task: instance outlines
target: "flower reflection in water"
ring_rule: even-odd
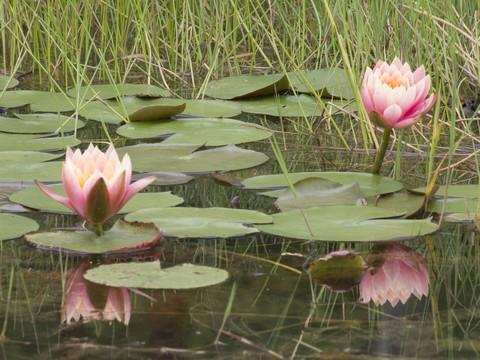
[[[367,256],[367,264],[369,268],[364,275],[359,285],[360,295],[364,302],[368,302],[371,300],[377,305],[382,305],[389,301],[394,308],[400,300],[403,304],[409,299],[412,294],[420,300],[423,295],[428,295],[429,281],[428,268],[425,259],[409,247],[399,244],[379,244],[372,248]]]

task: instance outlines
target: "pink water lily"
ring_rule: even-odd
[[[67,147],[66,158],[62,171],[63,184],[67,197],[61,196],[39,182],[35,181],[42,191],[47,195],[75,212],[96,228],[97,234],[101,231],[101,225],[118,213],[128,200],[155,180],[156,176],[149,176],[131,184],[132,168],[131,161],[127,153],[120,162],[115,146],[111,145],[105,153],[91,143],[83,153],[78,149],[74,152]]]
[[[436,94],[427,98],[431,84],[430,76],[425,74],[425,70],[423,65],[414,71],[413,73],[408,63],[402,63],[396,56],[391,64],[379,60],[373,69],[367,68],[363,81],[361,89],[361,94],[364,105],[371,120],[377,125],[386,128],[405,128],[417,123],[433,106],[437,98]]]

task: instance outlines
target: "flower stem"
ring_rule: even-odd
[[[104,233],[102,224],[96,224],[98,225],[93,225],[94,231],[97,236],[100,236],[104,234],[102,233]]]
[[[378,175],[381,167],[390,138],[391,133],[391,129],[387,128],[384,128],[384,130],[381,144],[379,148],[375,158],[373,167],[372,168],[371,173],[374,174]]]

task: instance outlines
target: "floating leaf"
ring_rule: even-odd
[[[222,282],[228,279],[229,275],[227,271],[211,267],[188,264],[184,264],[162,269],[159,261],[152,262],[137,262],[102,265],[96,268],[88,270],[83,277],[89,281],[109,286],[136,288],[163,289],[192,289],[214,285]]]
[[[205,100],[185,100],[186,103],[186,107],[182,114],[191,116],[208,118],[231,117],[241,114],[240,108],[234,103],[229,101],[217,100]]]
[[[261,114],[279,117],[305,117],[320,116],[324,111],[322,106],[318,103],[316,99],[309,95],[301,94],[297,96],[291,95],[286,95],[267,97],[256,99],[234,101],[240,108],[244,112],[256,114]],[[329,105],[330,103],[340,107],[345,107],[350,111],[357,110],[355,102],[350,104],[344,100],[331,100],[325,99],[324,103],[330,113],[338,111],[337,109]]]
[[[100,85],[81,86],[78,90],[75,87],[67,91],[68,95],[75,98],[77,97],[87,99],[89,99],[96,95],[98,97],[102,99],[109,99],[129,95],[148,97],[167,97],[171,95],[170,92],[157,86],[146,84],[104,84]]]
[[[81,143],[78,139],[72,136],[56,137],[37,137],[37,135],[25,134],[10,134],[0,133],[0,151],[31,151],[52,150],[63,149],[67,146],[73,147]]]
[[[135,171],[145,172],[164,171],[173,171],[191,173],[196,173],[209,172],[215,170],[235,170],[257,166],[268,160],[267,155],[255,151],[242,149],[232,145],[201,151],[193,152],[201,146],[199,145],[177,144],[142,144],[138,145],[116,149],[120,157],[127,153],[130,157]]]
[[[303,211],[295,210],[273,215],[274,224],[260,225],[255,226],[260,230],[270,234],[299,239],[339,242],[364,242],[395,241],[402,240],[432,233],[438,230],[438,224],[433,223],[430,218],[423,220],[387,219],[402,215],[385,209],[365,206],[325,206],[305,209]]]
[[[62,162],[44,162],[58,157],[61,155],[53,155],[44,153],[28,151],[0,151],[0,182],[33,182],[35,178],[40,181],[60,181],[62,176]]]
[[[325,285],[333,291],[339,291],[343,292],[348,290],[360,282],[365,272],[365,264],[362,257],[354,251],[346,250],[342,250],[333,252],[317,260],[310,265],[309,270],[312,280],[318,284]]]
[[[383,195],[378,198],[376,196],[372,196],[366,199],[368,206],[375,206],[380,208],[384,208],[390,210],[400,213],[405,212],[404,217],[409,217],[416,213],[421,209],[424,204],[425,200],[425,195],[418,195],[410,193],[400,193],[396,192],[398,193],[394,193]]]
[[[72,231],[68,231],[44,232],[26,235],[26,240],[40,247],[50,249],[60,249],[66,251],[72,251],[81,253],[96,254],[100,254],[115,251],[129,251],[154,245],[161,237],[161,233],[157,227],[152,224],[140,223],[142,224],[130,223],[121,219],[116,222],[112,228],[99,237],[90,230]]]
[[[128,116],[129,120],[133,122],[150,121],[156,121],[154,120],[169,118],[175,115],[182,113],[185,109],[186,106],[185,101],[177,105],[154,105],[145,107],[138,110]]]
[[[69,99],[65,95],[53,92],[29,90],[16,90],[14,91],[6,91],[0,99],[0,107],[4,107],[8,108],[21,106],[31,104],[31,110],[40,111],[35,105],[41,105],[48,106],[49,110],[47,111],[69,111],[73,109],[73,106],[66,100]]]
[[[402,184],[387,177],[366,173],[344,172],[301,172],[297,173],[289,173],[289,177],[293,183],[306,178],[315,177],[326,179],[346,185],[356,181],[359,185],[363,196],[366,197],[378,194],[384,194],[398,191],[402,188]],[[245,188],[254,189],[273,189],[284,188],[288,186],[287,178],[282,174],[276,174],[272,175],[265,175],[253,177],[243,180],[242,184]]]
[[[292,72],[288,73],[291,85],[293,87],[299,92],[306,93],[313,93],[312,89],[322,97],[336,97],[346,99],[351,99],[355,96],[347,74],[344,69],[338,68],[323,68],[325,69],[310,70],[299,72]]]
[[[253,75],[231,76],[209,82],[205,91],[205,95],[215,98],[228,100],[260,96],[276,94],[289,88],[289,83],[287,77],[281,74],[273,74],[271,75]]]
[[[477,227],[478,225],[476,215],[476,213],[470,213],[463,212],[459,213],[453,213],[449,214],[444,217],[443,218],[444,221],[454,223],[475,223]]]
[[[0,117],[0,131],[12,133],[27,133],[31,134],[46,133],[53,133],[59,130],[63,132],[68,132],[81,128],[85,125],[83,121],[79,120],[75,121],[75,119],[66,116],[55,114],[50,114],[15,114],[18,118]]]
[[[34,220],[21,216],[10,214],[0,213],[0,240],[4,240],[16,238],[21,236],[27,233],[37,230],[39,226]]]
[[[443,198],[441,199],[435,198],[428,203],[426,211],[428,212],[443,213],[469,213],[471,217],[480,209],[479,199],[452,198],[447,198],[445,202]]]
[[[183,173],[175,172],[150,172],[148,173],[134,174],[131,179],[135,181],[147,176],[153,175],[157,176],[157,180],[150,184],[154,185],[175,185],[184,184],[192,180],[193,180],[193,176],[187,175]]]
[[[27,207],[51,212],[72,213],[72,211],[63,205],[47,196],[37,186],[19,191],[10,196],[10,201],[15,202]],[[139,193],[132,197],[130,201],[121,209],[119,213],[125,213],[147,208],[151,208],[175,206],[180,204],[184,201],[181,197],[171,194],[171,192],[161,192],[159,193]],[[56,184],[54,185],[49,185],[48,187],[62,196],[66,197],[66,193],[62,184]]]
[[[163,120],[125,124],[116,130],[119,135],[131,138],[145,138],[170,134],[174,134],[162,143],[204,144],[208,146],[219,146],[261,140],[269,137],[273,134],[265,128],[258,125],[245,123],[237,120],[225,118],[180,118],[182,119]]]
[[[0,90],[12,88],[18,85],[19,83],[20,82],[16,79],[10,76],[8,76],[0,75]]]
[[[435,194],[437,196],[445,196],[445,193],[449,197],[476,199],[480,198],[480,186],[477,184],[470,184],[468,185],[457,185],[439,186],[439,187]],[[411,190],[414,192],[424,194],[426,193],[427,189],[426,187],[422,187]]]
[[[360,187],[357,182],[344,185],[340,183],[322,178],[310,177],[298,181],[293,184],[294,192],[291,188],[287,188],[278,198],[275,204],[280,210],[285,211],[301,208],[307,208],[316,206],[333,205],[349,205],[360,204],[363,197],[361,191]]]
[[[172,236],[181,238],[214,237],[225,238],[244,235],[259,232],[253,227],[244,226],[248,224],[268,223],[272,221],[272,217],[256,211],[224,208],[199,208],[177,207],[176,208],[160,209],[147,209],[136,211],[127,215],[126,220],[131,221],[152,222],[162,228],[164,236]]]

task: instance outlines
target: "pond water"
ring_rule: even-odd
[[[355,250],[365,258],[374,245],[366,243],[309,242],[260,233],[224,239],[219,238],[181,239],[166,236],[152,249],[133,255],[112,256],[106,259],[99,256],[79,257],[38,249],[21,238],[0,243],[0,319],[3,358],[29,358],[52,359],[73,358],[112,359],[184,359],[288,358],[303,359],[327,358],[336,359],[383,358],[448,359],[479,358],[479,310],[480,292],[477,234],[472,225],[443,223],[439,232],[428,237],[420,237],[402,242],[426,260],[430,285],[427,296],[410,296],[405,303],[376,305],[371,301],[362,303],[358,285],[344,291],[335,291],[312,280],[306,271],[313,261],[339,249]],[[163,268],[189,263],[224,269],[231,275],[226,282],[200,289],[180,290],[116,289],[86,281],[81,276],[86,269],[108,262],[146,261],[160,260]],[[288,171],[364,171],[373,159],[360,151],[344,151],[338,135],[324,133],[316,138],[306,135],[287,135],[285,139],[279,138]],[[269,214],[277,212],[271,199],[215,179],[211,174],[203,174],[184,185],[154,186],[147,191],[171,191],[185,200],[182,206],[239,208],[259,211]],[[81,226],[82,220],[76,216],[30,211],[21,214],[40,223],[39,232]],[[227,174],[233,178],[244,178],[254,175],[282,173],[267,139],[241,146],[266,153],[272,159],[260,166]],[[401,180],[409,186],[425,185],[423,159],[405,157],[401,167],[411,170]],[[77,136],[85,141],[102,137],[103,131],[98,122],[89,121]],[[10,191],[4,186],[3,210],[19,210],[6,198]],[[259,122],[253,115],[241,115],[238,119]],[[116,142],[123,146],[134,142],[126,140]],[[348,133],[350,125],[340,123]]]

